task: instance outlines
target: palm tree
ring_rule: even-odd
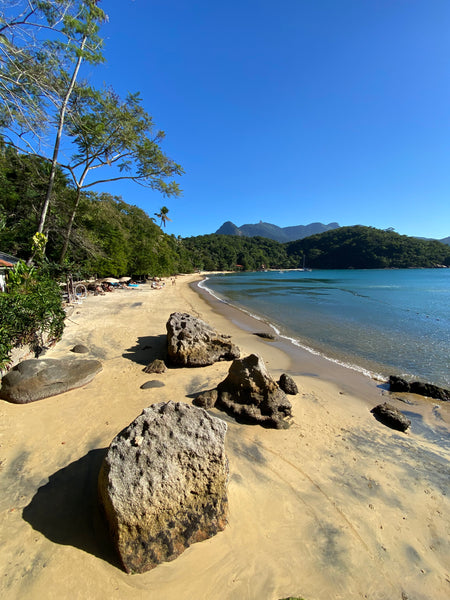
[[[160,225],[166,226],[166,222],[171,220],[167,215],[169,211],[168,207],[163,206],[160,210],[160,212],[158,213],[154,213],[157,217],[161,219],[161,221]]]

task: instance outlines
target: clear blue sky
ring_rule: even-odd
[[[393,227],[401,234],[440,238],[450,236],[450,1],[444,0],[265,0],[104,0],[101,5],[110,17],[104,28],[106,65],[84,72],[96,82],[109,84],[121,95],[140,90],[146,110],[153,115],[156,125],[167,133],[163,150],[187,171],[179,181],[184,193],[180,199],[166,199],[135,184],[102,185],[100,189],[119,195],[153,215],[163,205],[169,206],[171,221],[165,231],[185,237],[215,232],[227,219],[239,225],[261,220],[283,226],[336,221],[341,225],[365,224],[381,228]]]

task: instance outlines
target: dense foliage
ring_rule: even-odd
[[[284,246],[278,242],[263,237],[241,237],[216,234],[212,234],[184,239],[182,243],[187,252],[191,262],[195,269],[204,270],[257,270],[263,268],[286,268],[290,265],[294,266],[295,262],[291,263]]]
[[[192,267],[178,241],[172,236],[166,235],[156,223],[141,209],[126,203],[121,198],[102,193],[81,193],[77,214],[72,227],[70,242],[63,266],[65,271],[70,271],[81,278],[86,275],[110,276],[131,275],[167,275],[182,271],[190,271]],[[0,249],[19,258],[27,259],[30,255],[32,238],[37,229],[41,207],[45,193],[48,164],[39,157],[20,155],[12,147],[2,146],[0,150]],[[77,200],[76,190],[62,171],[58,170],[49,211],[45,233],[48,239],[46,254],[49,261],[58,263],[64,243],[68,223],[71,217],[71,208]]]
[[[299,265],[301,257],[305,254],[308,267],[326,269],[365,268],[395,268],[434,267],[440,265],[450,266],[450,248],[442,242],[419,239],[402,235],[390,230],[386,231],[364,226],[355,226],[351,227],[343,227],[287,244],[286,249],[287,253],[293,260],[295,256]]]
[[[15,347],[28,344],[34,352],[38,354],[44,345],[44,336],[53,341],[59,339],[63,331],[65,314],[62,308],[60,290],[57,283],[44,274],[43,270],[38,270],[33,267],[27,267],[23,262],[19,262],[14,269],[8,273],[7,292],[0,294],[0,369],[6,368],[9,362],[11,350]]]

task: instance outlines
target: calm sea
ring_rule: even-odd
[[[241,273],[211,276],[201,284],[217,297],[271,324],[277,333],[310,350],[374,376],[386,377],[393,374],[429,382],[446,388],[450,388],[450,269],[409,269],[405,270],[328,270],[305,272],[271,272]]]

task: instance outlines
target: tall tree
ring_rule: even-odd
[[[161,207],[161,208],[159,213],[154,213],[160,220],[160,224],[164,226],[165,227],[167,221],[171,221],[171,220],[168,216],[169,209],[165,206]]]
[[[180,195],[179,185],[172,178],[183,173],[182,167],[167,157],[162,150],[161,144],[165,136],[163,131],[156,130],[152,118],[143,108],[138,94],[129,94],[123,102],[111,89],[101,92],[84,89],[75,98],[68,122],[68,130],[78,150],[70,163],[62,166],[69,171],[77,190],[77,197],[69,220],[65,242],[61,253],[60,262],[64,260],[67,250],[72,229],[82,190],[102,183],[121,180],[130,180],[168,196]],[[93,172],[100,174],[93,179],[89,177]],[[166,221],[168,209],[164,207]]]

